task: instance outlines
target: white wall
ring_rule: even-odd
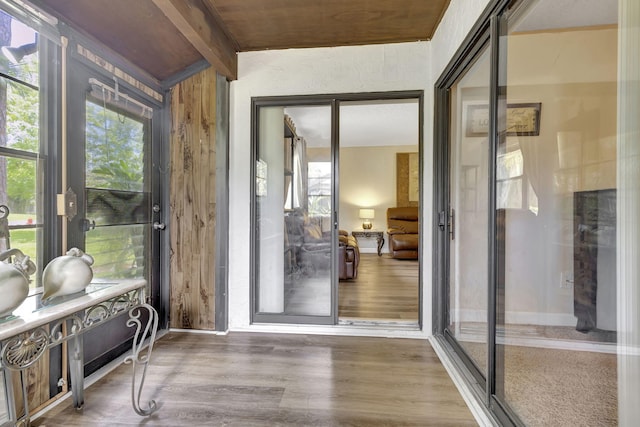
[[[389,207],[397,206],[396,199],[396,153],[418,152],[418,144],[414,145],[401,145],[370,147],[345,147],[340,149],[340,199],[339,220],[340,228],[350,232],[362,228],[362,221],[359,217],[359,208],[364,207],[374,209],[375,217],[372,221],[373,229],[383,231],[387,230],[386,217],[386,212]],[[377,247],[376,239],[359,239],[359,245],[361,253],[377,253]],[[388,252],[388,240],[385,233],[385,243],[383,247],[383,253]]]
[[[250,218],[251,98],[262,96],[344,93],[413,90],[425,90],[425,99],[431,99],[430,54],[430,43],[426,42],[329,48],[280,50],[239,53],[238,58],[238,80],[231,83],[230,114],[230,159],[229,182],[230,199],[229,250],[229,329],[245,329],[249,327],[250,311]],[[431,230],[427,227],[423,236],[424,260],[423,276],[424,296],[424,331],[431,332]],[[431,127],[432,117],[432,105],[427,101],[425,105],[425,171],[431,171],[432,159]],[[430,173],[425,173],[423,187],[425,200],[432,200],[432,181]],[[424,224],[430,224],[432,220],[431,210],[424,210]]]
[[[489,0],[451,0],[450,4],[433,37],[431,43],[431,49],[432,55],[431,68],[434,84],[442,73],[447,65],[478,18],[489,2]]]

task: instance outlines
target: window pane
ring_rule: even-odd
[[[144,158],[144,126],[142,121],[136,120],[93,102],[86,102],[86,163],[87,174],[86,181],[86,187],[135,191],[143,191]]]
[[[451,207],[455,213],[455,239],[451,240],[449,273],[450,279],[448,325],[448,332],[454,336],[481,374],[486,374],[487,360],[486,338],[487,334],[488,257],[486,249],[489,233],[487,211],[489,204],[489,197],[486,184],[489,178],[490,165],[488,161],[488,118],[490,54],[486,48],[475,62],[451,88],[452,109],[450,118],[451,136],[449,150],[451,158],[450,172],[451,186]]]
[[[509,179],[498,183],[497,240],[498,254],[496,395],[498,399],[516,413],[525,425],[617,425],[618,406],[617,355],[620,315],[616,301],[620,287],[615,265],[620,251],[616,237],[624,234],[617,220],[624,193],[618,190],[618,93],[618,35],[616,2],[596,2],[600,6],[590,22],[569,19],[594,11],[595,3],[588,6],[582,2],[557,1],[551,2],[530,2],[505,14],[501,25],[506,31],[499,39],[501,60],[498,112],[499,121],[498,176]],[[522,122],[524,132],[509,132],[505,106],[527,103],[519,112],[533,120]],[[537,121],[535,105],[540,106],[540,115]]]
[[[506,209],[510,208],[515,209],[519,209],[523,207],[523,201],[522,178],[517,179],[513,179],[497,182],[497,190],[496,201],[498,208],[502,208]]]
[[[44,163],[31,160],[25,160],[0,156],[0,203],[6,205],[9,211],[7,219],[8,230],[0,230],[0,235],[8,235],[8,239],[0,238],[0,250],[5,250],[9,248],[17,248],[32,259],[41,270],[43,266],[38,262],[41,258],[41,228],[36,229],[32,227],[41,226],[42,222],[40,211],[41,202],[38,196],[42,185],[41,179],[42,173],[37,170]],[[30,282],[32,287],[39,286],[35,274]]]
[[[20,84],[0,77],[0,85],[5,88],[7,109],[6,116],[6,146],[15,149],[33,152],[39,152],[39,94],[38,90]]]
[[[309,196],[309,215],[321,216],[326,217],[331,215],[331,196]]]
[[[95,260],[93,267],[95,279],[108,280],[126,278],[143,278],[149,280],[148,272],[150,248],[149,236],[151,214],[149,193],[145,191],[145,175],[146,150],[145,125],[149,120],[145,117],[133,118],[125,112],[116,109],[111,105],[95,99],[88,99],[86,103],[86,184],[85,195],[87,215],[90,220],[95,221],[97,227],[86,234],[85,243],[86,252],[92,255]]]
[[[0,55],[0,72],[37,87],[39,84],[39,64],[37,39],[38,35],[34,30],[0,10],[0,46],[2,46],[2,55]]]
[[[305,124],[316,124],[315,120],[308,121],[304,118],[316,117],[322,123],[330,123],[331,111],[329,106],[312,107],[306,106],[295,107],[265,106],[259,108],[256,177],[256,251],[257,283],[254,302],[256,315],[280,315],[285,322],[286,316],[327,316],[331,315],[332,287],[331,268],[332,250],[330,225],[324,213],[330,206],[331,163],[310,161],[317,158],[325,159],[324,154],[330,144],[328,140],[305,139],[309,135],[330,135],[325,129],[305,128]],[[324,184],[328,177],[329,185]]]
[[[517,177],[523,175],[523,159],[521,150],[518,150],[506,153],[498,157],[497,166],[497,179],[499,180]]]
[[[145,225],[98,227],[89,234],[91,238],[86,240],[86,252],[92,255],[95,261],[93,266],[94,278],[99,279],[145,278],[145,228],[146,224]]]

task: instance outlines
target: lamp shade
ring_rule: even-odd
[[[375,214],[374,209],[359,209],[359,218],[364,219],[373,219],[375,218]]]

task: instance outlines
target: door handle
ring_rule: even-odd
[[[83,219],[82,222],[82,226],[83,232],[87,232],[93,230],[95,230],[96,224],[95,220]]]
[[[165,223],[161,223],[156,221],[156,222],[153,223],[153,226],[154,230],[165,230],[166,226],[166,224]]]

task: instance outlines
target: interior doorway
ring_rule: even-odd
[[[343,324],[376,325],[381,323],[417,327],[419,322],[419,236],[420,170],[419,99],[403,99],[358,100],[340,103],[339,156],[340,169],[339,190],[339,227],[350,236],[339,245],[355,244],[359,253],[359,260],[353,270],[339,276],[338,299],[339,322]]]

